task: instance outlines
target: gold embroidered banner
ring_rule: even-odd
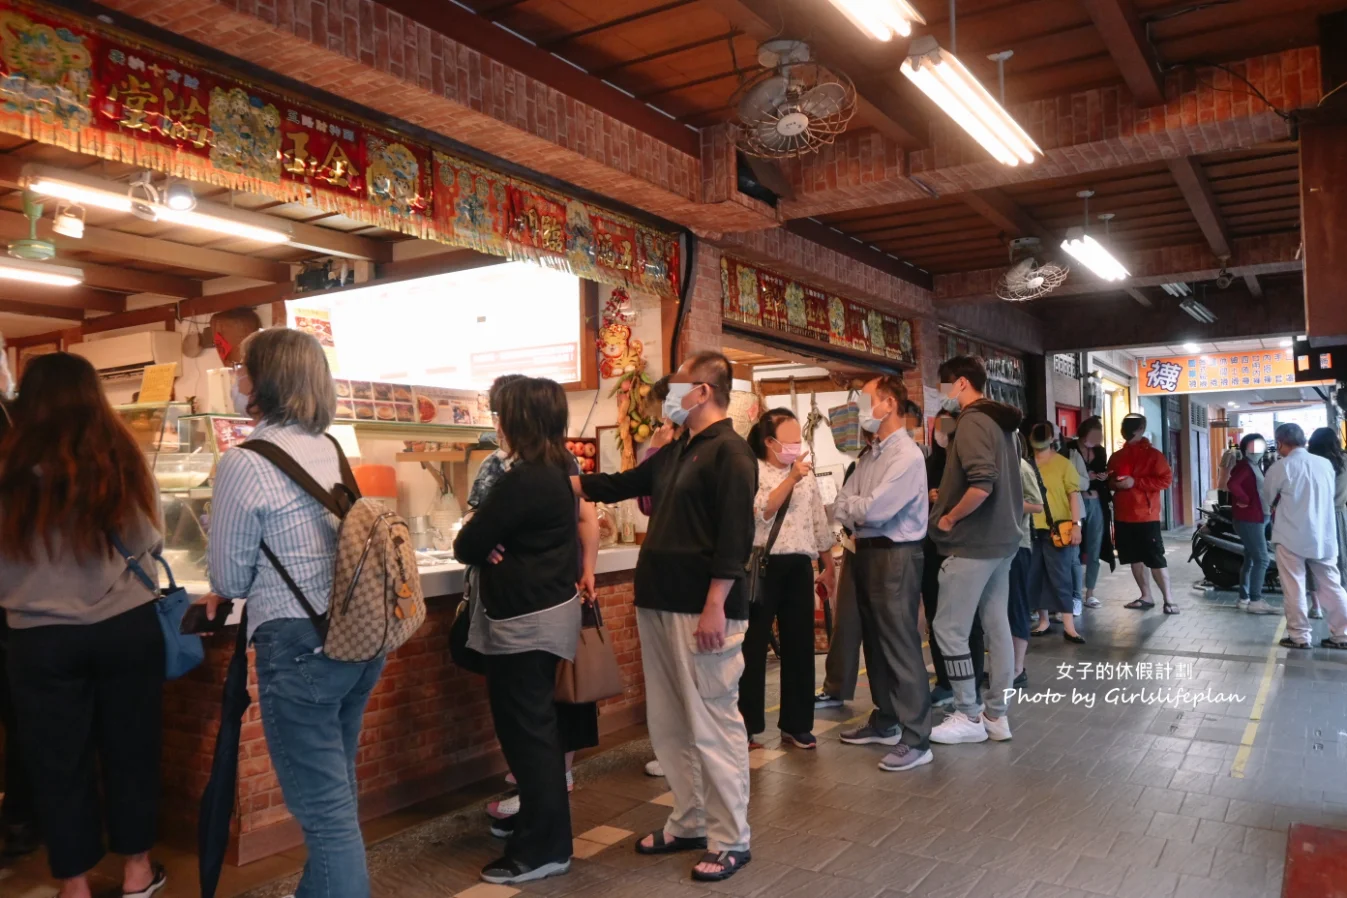
[[[881,358],[908,363],[915,362],[911,322],[858,302],[827,293],[766,269],[722,255],[723,316],[727,320]]]
[[[211,185],[251,191],[287,202],[306,201],[374,225],[485,252],[567,268],[586,278],[677,296],[678,244],[676,235],[657,231],[520,179],[507,177],[384,129],[297,98],[220,73],[191,58],[161,50],[68,12],[17,0],[0,0],[0,131]]]

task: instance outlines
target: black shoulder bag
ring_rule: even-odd
[[[747,573],[745,585],[746,594],[751,604],[761,601],[770,554],[777,539],[790,505],[793,494],[793,489],[776,514],[765,546],[753,548],[747,567]]]

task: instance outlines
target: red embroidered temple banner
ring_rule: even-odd
[[[675,234],[658,231],[523,180],[504,175],[387,130],[286,94],[218,72],[191,58],[162,50],[67,12],[14,0],[0,0],[0,131],[204,183],[254,192],[287,202],[311,201],[321,208],[420,237],[568,269],[581,276],[677,297],[679,242]]]
[[[721,262],[722,274],[723,317],[727,320],[829,346],[866,354],[889,360],[911,363],[915,361],[911,322],[855,301],[829,294],[771,271],[724,255]]]

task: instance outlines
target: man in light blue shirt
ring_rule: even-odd
[[[1307,452],[1305,435],[1299,424],[1285,423],[1276,427],[1275,438],[1280,459],[1269,469],[1263,480],[1262,496],[1264,508],[1275,508],[1272,540],[1284,595],[1287,635],[1279,643],[1286,648],[1311,649],[1312,626],[1308,617],[1306,571],[1312,571],[1316,582],[1316,594],[1326,614],[1332,635],[1321,642],[1322,647],[1347,649],[1347,595],[1341,582],[1337,562],[1338,545],[1334,507],[1335,493],[1335,472],[1329,460]]]
[[[906,431],[902,411],[908,395],[901,378],[886,375],[867,383],[860,398],[862,428],[875,435],[871,449],[858,460],[855,472],[840,490],[834,509],[834,520],[855,532],[855,563],[846,565],[846,576],[852,576],[872,697],[876,707],[865,725],[842,733],[842,741],[851,744],[881,744],[895,747],[878,765],[885,771],[900,771],[930,763],[931,703],[918,623],[923,555],[922,542],[927,530],[928,490],[923,452]]]

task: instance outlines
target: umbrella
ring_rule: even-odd
[[[230,825],[235,803],[242,719],[251,702],[248,690],[247,627],[246,610],[239,624],[235,649],[226,676],[223,691],[221,725],[216,739],[210,777],[201,799],[198,824],[199,879],[202,898],[214,898],[230,837]]]

